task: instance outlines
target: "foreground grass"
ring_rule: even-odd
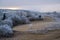
[[[60,30],[52,30],[54,31],[50,31],[46,34],[34,34],[26,32],[17,31],[15,32],[13,37],[9,38],[1,38],[0,40],[60,40]]]

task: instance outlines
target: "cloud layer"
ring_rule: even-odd
[[[14,7],[23,9],[36,10],[49,11],[55,10],[53,11],[57,10],[55,11],[60,11],[59,6],[60,8],[59,4],[60,6],[60,0],[0,0],[0,8],[10,8]]]

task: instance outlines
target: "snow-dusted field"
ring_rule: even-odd
[[[50,39],[54,37],[55,38],[55,37],[59,37],[59,33],[60,33],[60,13],[52,12],[53,13],[49,12],[49,13],[33,12],[33,11],[27,11],[27,10],[16,10],[16,11],[12,11],[12,10],[6,10],[2,14],[0,13],[0,36],[2,34],[6,36],[9,36],[14,33],[14,37],[11,38],[3,38],[3,39],[6,39],[8,40],[11,39],[13,40],[16,39],[17,40],[17,39],[20,40],[20,39],[26,39],[27,40],[33,39],[34,40],[34,39],[39,39],[40,40],[40,39],[43,39],[44,40],[43,38],[47,39],[47,38]],[[50,37],[50,34],[48,34],[49,31],[53,31],[53,30],[56,30],[57,33],[53,32]],[[13,30],[17,31],[18,33],[15,33],[13,32]],[[42,36],[40,34],[46,34],[46,35],[43,35]],[[30,21],[30,20],[36,20],[36,21]],[[17,26],[14,27],[13,25],[17,25]],[[41,20],[41,18],[44,20]],[[33,34],[30,34],[30,33],[33,33]],[[17,25],[18,23],[19,25]],[[58,34],[58,36],[56,34]],[[34,36],[32,37],[32,35]],[[52,35],[54,36],[52,37]],[[20,25],[23,24],[23,25]],[[22,33],[19,33],[22,32]],[[34,35],[37,34],[37,35]],[[47,36],[47,35],[49,35]],[[36,37],[36,36],[38,36]],[[25,38],[25,37],[27,37]],[[33,38],[33,37],[35,37]],[[2,10],[3,11],[3,10]],[[1,12],[1,11],[0,11]],[[39,20],[39,21],[38,21]],[[59,31],[58,31],[59,30]],[[46,33],[47,33],[47,34]],[[54,33],[55,33],[55,34]],[[56,35],[56,36],[55,36]],[[31,38],[32,37],[32,38]],[[40,38],[41,37],[41,38]],[[27,39],[28,38],[28,39]]]

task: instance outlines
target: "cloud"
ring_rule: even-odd
[[[31,10],[35,10],[40,11],[38,10],[43,11],[54,11],[52,10],[60,11],[60,7],[59,9],[60,5],[60,0],[0,0],[0,8],[14,8],[12,7],[17,8],[19,8]]]
[[[52,4],[59,4],[60,2],[60,0],[0,0],[1,1],[1,5],[0,6],[20,6],[27,5],[25,6],[30,5],[39,5]]]

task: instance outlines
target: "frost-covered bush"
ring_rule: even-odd
[[[4,16],[4,13],[0,13],[0,20],[3,20]]]
[[[28,18],[24,16],[21,16],[22,20],[20,21],[25,24],[29,24],[30,22]]]
[[[32,13],[28,13],[27,18],[30,20],[41,20],[42,18],[40,14],[38,13],[30,12]]]
[[[9,25],[5,24],[1,24],[3,25],[0,25],[0,36],[11,36],[13,33],[12,29]]]
[[[0,21],[0,35],[5,36],[11,36],[9,35],[13,34],[13,30],[12,29],[13,25],[12,20],[8,19],[7,19]]]
[[[9,25],[12,29],[13,25],[13,20],[10,18],[8,18],[4,20],[3,19],[2,23],[5,24]]]
[[[22,15],[21,17],[20,13],[9,13],[11,14],[7,13],[6,14],[6,18],[9,18],[13,20],[13,25],[21,24],[26,23],[30,23],[29,19],[26,17]]]

